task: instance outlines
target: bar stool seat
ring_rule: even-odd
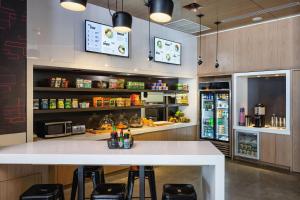
[[[91,195],[91,200],[125,200],[126,198],[126,185],[124,184],[112,183],[110,184],[99,184],[95,189]]]
[[[197,195],[193,185],[189,184],[165,184],[163,187],[163,191],[162,200],[197,200]]]
[[[88,178],[92,180],[93,184],[93,191],[96,187],[96,186],[102,183],[105,183],[104,172],[103,167],[101,166],[84,166],[83,170],[84,178],[83,182],[85,185],[85,179]],[[71,200],[75,200],[78,187],[78,169],[75,169],[73,175],[73,179],[71,193]]]
[[[156,185],[155,180],[155,176],[154,167],[152,166],[145,166],[145,179],[147,179],[149,183],[149,185],[151,197],[152,200],[157,200]],[[128,174],[128,178],[127,195],[127,199],[130,200],[133,198],[133,193],[134,183],[136,179],[139,179],[139,167],[135,166],[131,166],[129,171]],[[148,198],[150,197],[145,197]]]
[[[63,185],[59,184],[37,184],[32,186],[20,196],[20,200],[64,200],[64,194]]]

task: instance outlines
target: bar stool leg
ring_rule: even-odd
[[[78,169],[78,200],[84,200],[85,196],[85,192],[84,179],[84,166],[79,166]]]
[[[154,172],[151,172],[149,175],[151,176],[148,178],[150,190],[151,195],[151,199],[153,200],[157,200],[156,186],[155,182],[156,184],[155,180],[155,176]]]
[[[78,178],[77,180],[78,176],[78,170],[76,169],[73,174],[73,180],[72,184],[71,197],[70,199],[73,200],[75,200],[76,196],[77,189],[78,185]]]
[[[97,171],[96,173],[93,173],[91,178],[92,178],[93,185],[93,189],[94,189],[98,186],[96,185],[99,185],[101,181],[100,180],[100,175]]]
[[[105,182],[104,168],[102,166],[101,171],[100,177],[101,175],[100,180],[103,185]]]
[[[128,175],[127,191],[127,200],[131,200],[132,199],[134,186],[135,178],[134,174],[133,174],[129,172]]]
[[[140,182],[139,188],[140,186],[139,190],[140,188],[139,194],[140,192],[140,200],[145,200],[145,166],[139,166],[139,184]]]

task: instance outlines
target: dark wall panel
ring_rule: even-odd
[[[6,134],[26,131],[26,18],[27,0],[0,0],[0,134]]]

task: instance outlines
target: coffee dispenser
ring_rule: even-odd
[[[256,106],[255,104],[254,111],[254,126],[257,127],[262,128],[260,127],[265,127],[265,106],[262,104],[257,104]]]

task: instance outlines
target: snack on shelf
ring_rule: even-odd
[[[117,89],[117,79],[109,79],[109,88],[112,89]]]
[[[33,99],[33,108],[34,110],[38,110],[40,107],[40,103],[39,99]]]
[[[143,82],[138,82],[128,81],[127,84],[126,88],[132,90],[141,90],[145,89],[145,83]]]
[[[138,106],[142,105],[141,98],[140,100],[140,95],[136,94],[132,94],[130,97],[131,101],[131,105],[136,106]]]
[[[72,108],[78,108],[79,106],[78,99],[74,98],[73,100],[72,98]]]
[[[56,109],[57,107],[57,103],[56,99],[50,99],[49,102],[49,109]]]
[[[95,88],[105,89],[108,88],[108,82],[106,81],[92,81],[92,87]]]
[[[124,107],[125,105],[125,103],[124,98],[117,98],[116,101],[117,107]]]
[[[125,87],[125,80],[123,79],[117,79],[117,89],[124,89]]]
[[[188,95],[189,94],[176,94],[176,101],[178,104],[182,104],[187,105],[189,104]]]
[[[111,98],[109,102],[109,107],[115,107],[116,105],[116,98]]]
[[[124,98],[124,103],[126,107],[130,107],[131,105],[131,99],[129,98]]]
[[[57,108],[60,109],[64,109],[65,108],[65,104],[64,99],[58,99],[57,102]]]
[[[93,97],[93,107],[97,108],[98,107],[103,107],[104,105],[104,98],[102,97]]]
[[[71,109],[72,107],[72,99],[68,99],[70,98],[66,99],[65,100],[65,109]]]

